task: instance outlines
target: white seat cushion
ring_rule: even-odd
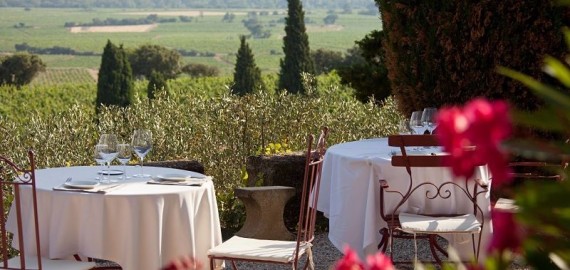
[[[261,260],[282,263],[288,263],[292,261],[297,241],[266,240],[240,237],[239,236],[235,236],[208,251],[208,256],[235,258],[245,260]],[[308,248],[312,245],[308,243],[301,243],[300,246],[299,257],[305,253],[307,248]]]
[[[507,212],[515,213],[519,211],[519,207],[516,205],[514,200],[505,198],[499,198],[496,203],[494,207],[497,210],[499,210]]]
[[[52,259],[42,258],[42,269],[51,270],[85,270],[90,269],[96,266],[96,262],[85,262],[70,260],[66,260]],[[26,263],[26,269],[38,269],[37,261],[36,257],[27,256],[25,261]],[[20,256],[9,259],[8,263],[9,267],[20,268]]]
[[[464,232],[475,233],[481,231],[481,224],[472,213],[454,217],[434,217],[414,214],[406,213],[399,213],[399,219],[402,230],[409,233],[459,233]]]

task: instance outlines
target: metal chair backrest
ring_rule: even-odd
[[[388,137],[388,145],[400,148],[401,153],[392,156],[391,161],[392,166],[399,167],[405,167],[409,176],[409,183],[406,191],[402,193],[402,198],[392,213],[394,216],[398,212],[400,208],[412,195],[417,189],[430,187],[433,188],[432,193],[426,192],[427,199],[441,198],[445,199],[449,198],[450,188],[456,188],[466,195],[474,205],[474,214],[483,213],[477,204],[477,196],[485,192],[489,185],[481,181],[481,179],[474,179],[469,182],[467,178],[462,181],[448,181],[437,184],[429,181],[424,181],[415,183],[412,174],[412,168],[433,167],[446,167],[444,164],[445,159],[450,157],[446,155],[436,154],[408,155],[406,147],[431,147],[440,145],[435,135],[393,135]],[[466,147],[469,149],[474,149],[474,147]],[[471,181],[473,187],[469,187]],[[482,187],[481,191],[477,187]],[[477,164],[483,166],[486,164]]]
[[[307,145],[305,165],[305,169],[301,199],[297,237],[297,244],[295,252],[295,265],[297,265],[299,257],[299,249],[301,244],[306,243],[311,243],[314,239],[314,233],[316,217],[316,210],[318,199],[321,177],[322,166],[326,149],[326,140],[328,136],[328,127],[323,127],[320,135],[316,143],[315,148],[313,148],[314,136],[310,134],[307,138]]]
[[[14,269],[8,267],[8,260],[10,256],[10,242],[12,234],[7,231],[6,224],[9,202],[11,202],[16,215],[17,231],[13,236],[18,240],[18,246],[20,258],[20,269],[26,269],[26,252],[24,236],[22,211],[22,207],[33,207],[33,212],[27,212],[33,214],[33,218],[35,234],[36,256],[38,269],[42,270],[40,247],[40,240],[38,220],[35,174],[35,163],[33,150],[28,150],[29,168],[24,168],[17,165],[10,159],[0,155],[0,192],[3,202],[0,206],[1,213],[0,228],[0,236],[1,260],[0,269]],[[21,188],[31,188],[31,198],[27,196],[22,197]]]

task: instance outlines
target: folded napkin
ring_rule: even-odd
[[[91,193],[95,193],[104,194],[119,187],[120,185],[121,184],[102,185],[98,185],[93,188],[89,189],[73,188],[66,187],[65,184],[61,184],[61,185],[54,187],[53,188],[54,191],[67,191],[76,192]]]
[[[204,183],[211,180],[211,177],[207,177],[203,178],[187,178],[187,180],[183,181],[172,181],[156,179],[152,179],[149,181],[147,181],[147,184],[171,185],[194,186],[200,186]]]

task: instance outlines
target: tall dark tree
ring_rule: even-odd
[[[382,14],[381,18],[384,37],[382,44],[385,54],[385,63],[392,92],[398,101],[401,112],[408,115],[415,110],[429,106],[438,107],[445,105],[462,104],[476,97],[486,97],[490,99],[507,99],[516,109],[533,110],[540,107],[541,100],[522,84],[497,73],[497,66],[505,66],[526,74],[540,81],[550,80],[550,76],[541,69],[546,54],[560,59],[567,55],[566,45],[561,32],[562,27],[570,24],[570,8],[553,6],[553,1],[528,1],[522,0],[440,1],[375,0]]]
[[[232,89],[232,93],[240,95],[244,95],[253,92],[257,89],[261,89],[265,87],[262,80],[261,76],[261,72],[255,63],[254,56],[246,40],[245,36],[240,36],[240,47],[237,53],[236,60],[234,75],[234,81]]]
[[[309,41],[304,22],[304,13],[300,0],[288,0],[288,15],[286,19],[285,33],[283,50],[285,55],[283,60],[281,58],[280,64],[281,70],[280,70],[278,86],[279,89],[284,89],[292,93],[306,93],[305,86],[302,81],[302,73],[307,73],[314,74],[314,66],[310,54]]]
[[[102,105],[107,106],[113,105],[123,107],[129,106],[134,98],[134,87],[132,73],[126,52],[122,46],[118,47],[109,40],[106,45],[102,56],[97,85],[96,110],[98,113]]]

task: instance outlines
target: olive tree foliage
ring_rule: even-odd
[[[96,112],[99,113],[101,106],[113,106],[127,107],[133,102],[135,93],[132,73],[125,49],[121,46],[119,47],[115,45],[109,40],[106,45],[103,52],[101,64],[99,71],[97,86],[96,107]]]
[[[234,75],[234,79],[232,88],[232,92],[239,95],[243,95],[254,92],[255,90],[264,88],[264,84],[261,75],[261,71],[257,66],[255,62],[254,56],[246,40],[245,36],[240,36],[240,47],[237,53],[236,60]]]
[[[25,53],[18,53],[0,58],[0,85],[12,85],[20,87],[29,83],[41,72],[45,71],[46,66],[40,58],[36,55]]]
[[[286,18],[285,32],[283,49],[285,56],[280,62],[280,71],[278,84],[278,88],[293,93],[307,93],[307,87],[303,84],[302,73],[314,74],[314,65],[310,55],[309,41],[304,21],[304,13],[300,0],[288,0],[288,15]]]
[[[134,77],[142,77],[149,78],[153,71],[161,73],[166,80],[175,78],[181,73],[181,56],[179,52],[159,45],[143,45],[137,48],[129,54],[129,59]]]

